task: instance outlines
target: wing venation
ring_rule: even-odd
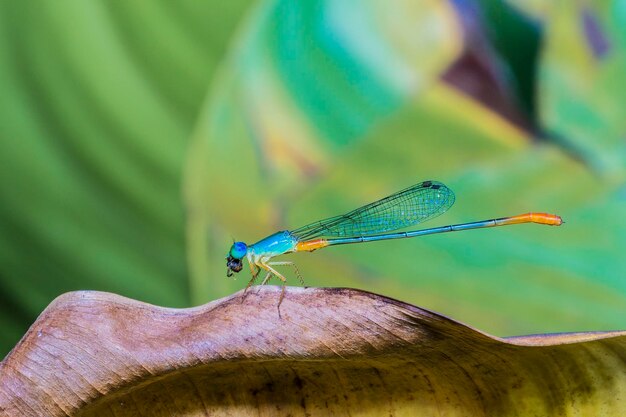
[[[446,211],[453,205],[455,198],[453,191],[443,184],[436,181],[425,181],[342,215],[315,222],[289,232],[301,241],[324,237],[348,237],[369,236],[409,227],[426,221],[438,216]]]

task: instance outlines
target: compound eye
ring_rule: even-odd
[[[246,255],[247,251],[247,245],[243,242],[235,242],[232,246],[230,251],[230,255],[234,258],[237,259],[241,259]]]

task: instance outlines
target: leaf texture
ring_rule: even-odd
[[[520,416],[585,415],[622,416],[626,411],[626,332],[613,332],[543,335],[499,339],[432,312],[374,294],[350,289],[288,288],[279,313],[277,306],[279,287],[255,287],[244,298],[241,293],[191,309],[166,309],[103,292],[72,292],[59,297],[43,313],[0,366],[0,414],[4,416],[110,416],[303,415]]]

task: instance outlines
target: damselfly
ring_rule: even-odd
[[[291,231],[279,231],[249,246],[242,242],[233,242],[227,257],[227,275],[232,276],[234,272],[241,272],[243,257],[247,258],[252,275],[246,289],[254,283],[261,270],[267,272],[261,284],[263,286],[274,275],[283,282],[279,306],[284,296],[286,278],[274,268],[285,265],[294,267],[297,276],[303,281],[295,263],[287,261],[271,261],[274,257],[292,252],[311,251],[329,246],[413,237],[439,233],[526,223],[535,223],[556,226],[562,225],[562,220],[559,216],[545,213],[528,213],[520,215],[412,231],[388,233],[424,222],[440,215],[445,212],[454,204],[455,198],[453,191],[438,181],[425,181],[345,214],[318,221]]]

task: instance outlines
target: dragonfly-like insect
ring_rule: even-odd
[[[544,213],[529,213],[513,216],[431,228],[418,230],[389,233],[430,220],[445,212],[453,205],[455,198],[453,191],[442,183],[435,181],[425,181],[344,214],[315,222],[291,231],[279,231],[251,245],[241,242],[234,242],[227,256],[227,277],[242,271],[242,258],[247,258],[252,276],[245,290],[253,284],[262,270],[267,273],[260,285],[265,285],[273,275],[282,281],[282,290],[278,305],[280,305],[284,297],[286,278],[276,270],[276,266],[291,266],[302,283],[302,278],[295,264],[289,261],[271,261],[277,256],[293,252],[312,251],[329,246],[415,237],[432,234],[517,224],[530,223],[558,226],[563,223],[560,216]]]

